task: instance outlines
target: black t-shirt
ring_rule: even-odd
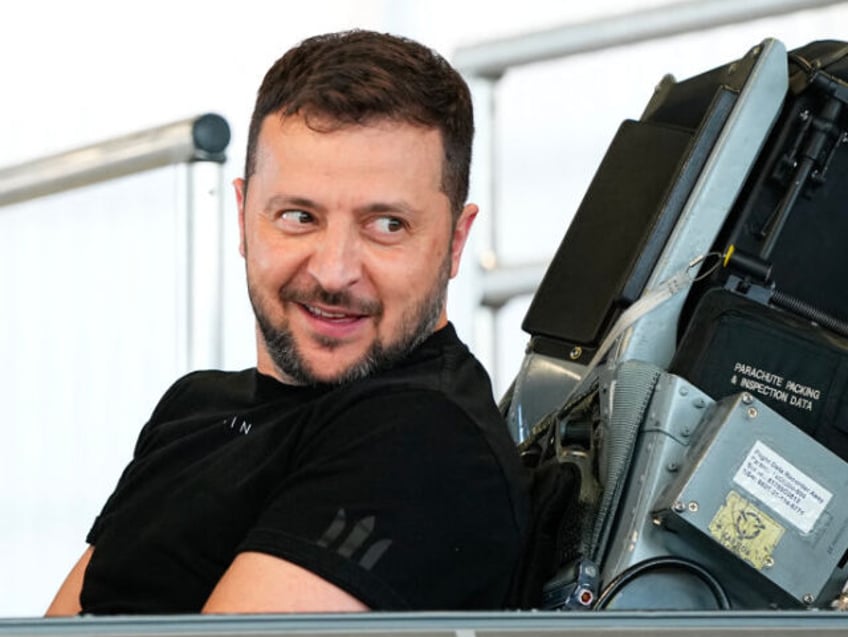
[[[176,382],[161,400],[139,438],[133,458],[86,538],[96,548],[85,575],[81,598],[83,613],[161,613],[198,611],[238,552],[255,551],[277,556],[304,567],[352,594],[374,610],[493,609],[502,605],[522,549],[528,508],[523,474],[514,446],[492,399],[488,376],[448,326],[436,333],[395,368],[344,386],[297,387],[283,384],[252,369],[236,373],[206,371],[190,374]]]

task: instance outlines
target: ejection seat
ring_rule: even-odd
[[[846,603],[842,590],[848,574],[848,280],[848,44],[819,41],[788,53],[780,41],[767,39],[739,59],[682,82],[665,76],[639,119],[625,121],[618,130],[528,310],[522,328],[530,334],[527,355],[501,407],[525,460],[537,475],[536,550],[527,578],[544,589],[539,596],[525,595],[524,604],[563,609],[708,609],[825,608]]]

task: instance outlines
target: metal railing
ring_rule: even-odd
[[[178,294],[182,304],[179,315],[178,339],[182,368],[220,367],[223,347],[221,321],[222,249],[221,242],[223,211],[221,195],[222,169],[230,139],[230,126],[221,116],[209,113],[0,169],[0,207],[172,165],[186,165],[184,203],[179,226],[188,258],[179,260],[185,270],[177,274]]]

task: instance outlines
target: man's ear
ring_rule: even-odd
[[[463,209],[454,227],[451,248],[451,268],[450,277],[453,278],[457,275],[462,254],[467,241],[472,224],[478,213],[480,208],[475,204],[467,204]]]
[[[241,178],[237,178],[232,182],[235,192],[238,210],[239,238],[239,251],[242,257],[246,256],[245,235],[245,216],[246,184],[245,180]]]

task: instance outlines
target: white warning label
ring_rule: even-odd
[[[762,442],[757,440],[734,477],[734,482],[754,496],[804,533],[810,532],[832,497],[832,493],[823,487]]]
[[[730,383],[753,394],[784,403],[806,411],[812,411],[821,398],[821,390],[798,382],[775,373],[741,362],[735,362]]]

